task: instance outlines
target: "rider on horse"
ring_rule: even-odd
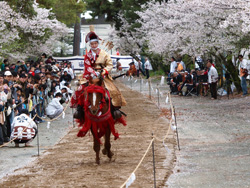
[[[72,98],[71,103],[71,107],[76,107],[78,111],[74,114],[74,118],[79,119],[82,123],[84,116],[84,109],[82,105],[81,101],[79,101],[81,95],[84,95],[84,91],[88,84],[88,80],[92,77],[97,77],[100,73],[104,79],[104,87],[109,91],[111,99],[112,110],[112,114],[114,119],[118,119],[122,116],[122,112],[119,110],[121,107],[126,105],[126,102],[120,91],[118,89],[114,84],[112,78],[109,73],[112,71],[113,65],[112,61],[109,54],[106,51],[99,48],[99,43],[100,39],[93,30],[93,26],[90,26],[90,31],[87,35],[85,40],[86,44],[88,41],[91,48],[85,56],[84,61],[84,66],[85,68],[84,73],[80,81],[80,85],[75,93]]]

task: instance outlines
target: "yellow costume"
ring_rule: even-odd
[[[115,107],[124,106],[126,105],[126,102],[124,98],[118,88],[114,85],[113,80],[109,73],[111,72],[113,68],[113,64],[110,55],[105,51],[101,49],[97,48],[95,51],[91,50],[85,55],[84,64],[85,69],[84,72],[83,77],[80,83],[82,84],[86,83],[89,78],[91,74],[95,74],[96,71],[101,71],[101,70],[105,71],[104,82],[105,86],[108,90],[112,99],[112,103]],[[90,32],[86,37],[86,42],[91,41],[91,38],[94,38],[95,41],[98,37],[94,32]]]

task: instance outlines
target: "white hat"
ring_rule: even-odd
[[[3,74],[6,76],[12,76],[12,73],[9,71],[7,71]]]
[[[57,90],[54,92],[54,96],[56,96],[57,93],[61,93],[61,90]]]

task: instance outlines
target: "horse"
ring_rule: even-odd
[[[126,123],[123,116],[115,120],[112,114],[111,107],[111,99],[108,91],[105,89],[104,84],[103,78],[104,77],[100,76],[96,78],[90,77],[89,81],[89,85],[85,89],[84,96],[83,100],[84,100],[85,121],[83,127],[78,133],[77,137],[83,137],[90,129],[93,136],[94,142],[93,148],[96,153],[96,163],[100,165],[100,147],[101,143],[100,138],[104,136],[105,139],[104,148],[101,152],[105,155],[111,160],[114,154],[111,150],[111,146],[110,139],[111,133],[114,135],[115,139],[119,138],[119,134],[115,129],[115,123],[122,123],[125,127]]]

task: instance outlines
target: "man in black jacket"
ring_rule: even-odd
[[[66,72],[68,71],[64,71],[64,74],[62,76],[61,75],[60,82],[64,81],[68,83],[70,83],[72,79],[71,76]]]

